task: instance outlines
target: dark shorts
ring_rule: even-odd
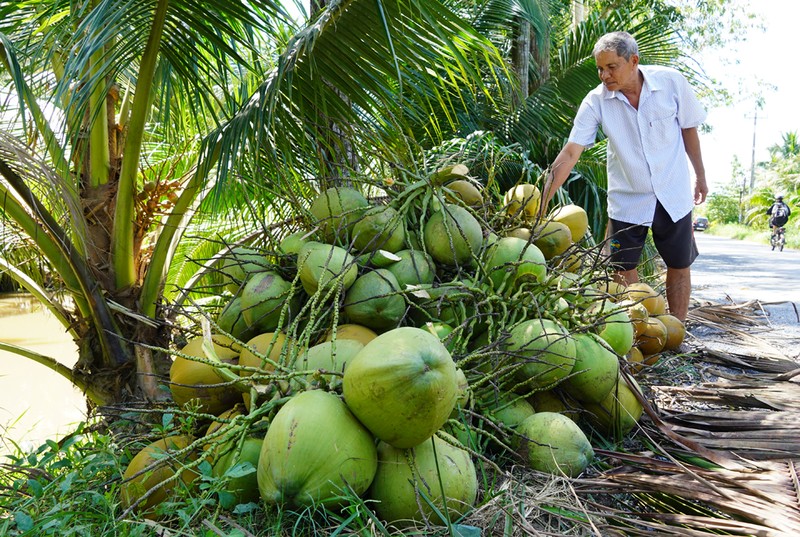
[[[656,207],[652,226],[637,225],[610,219],[610,231],[609,235],[610,259],[615,268],[623,271],[632,270],[637,267],[649,228],[652,230],[654,245],[668,268],[681,269],[689,267],[698,255],[692,227],[692,216],[691,212],[676,222],[672,221],[669,215],[659,202]]]

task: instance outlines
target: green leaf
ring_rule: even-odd
[[[14,514],[14,519],[17,525],[18,529],[24,532],[31,531],[34,526],[34,522],[32,518],[26,513],[17,510]]]
[[[27,487],[30,492],[37,498],[41,498],[44,492],[44,490],[41,483],[34,479],[27,479]]]

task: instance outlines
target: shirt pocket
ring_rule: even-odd
[[[648,123],[649,139],[649,146],[657,148],[668,148],[673,146],[677,141],[680,135],[681,130],[677,121],[677,109],[661,109],[652,115]]]

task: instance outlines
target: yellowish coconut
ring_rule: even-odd
[[[504,206],[508,215],[513,216],[520,216],[525,219],[534,219],[538,214],[541,197],[541,193],[538,187],[532,184],[527,183],[523,183],[513,187],[506,192],[504,196]]]
[[[204,341],[202,336],[195,336],[179,351],[184,355],[201,359],[194,360],[180,356],[176,357],[170,368],[170,389],[174,402],[181,407],[191,400],[199,404],[202,412],[218,415],[233,406],[239,400],[239,395],[235,388],[229,385],[224,385],[222,377],[217,373],[216,368],[206,355],[203,346]],[[214,352],[221,362],[231,364],[238,364],[239,352],[239,347],[233,343],[231,339],[222,335],[214,335],[212,339]]]
[[[637,282],[627,285],[627,294],[629,299],[634,302],[641,302],[645,307],[650,315],[658,315],[666,313],[666,301],[662,295],[656,291],[649,285],[643,282]]]
[[[588,217],[586,211],[578,205],[570,204],[558,208],[552,215],[552,220],[562,223],[568,226],[571,232],[572,240],[576,242],[582,239],[587,233],[589,229]]]
[[[356,324],[349,323],[338,325],[335,330],[335,335],[337,339],[352,339],[360,342],[364,345],[377,337],[377,333],[370,329],[364,326]],[[332,331],[328,331],[323,341],[331,341],[334,335]]]
[[[649,317],[646,321],[645,331],[636,340],[636,344],[644,356],[655,354],[662,351],[667,341],[668,332],[666,327],[663,322],[656,317]]]
[[[663,323],[667,330],[667,339],[663,349],[667,351],[678,349],[684,340],[685,339],[686,331],[684,324],[679,319],[672,315],[668,314],[662,314],[655,317]]]
[[[633,326],[634,330],[634,336],[638,338],[645,330],[646,326],[646,322],[649,317],[649,313],[642,302],[635,302],[627,298],[618,302],[618,304],[626,310]]]
[[[458,203],[459,201],[469,206],[481,206],[484,202],[483,196],[478,186],[472,182],[464,179],[460,179],[451,182],[445,185],[445,195],[448,201]]]
[[[632,347],[628,353],[625,357],[628,363],[629,368],[632,372],[636,373],[642,370],[644,361],[644,356],[641,351],[638,347]]]
[[[542,252],[548,260],[564,253],[573,243],[572,236],[569,227],[564,224],[553,221],[549,221],[534,228],[532,233],[535,238],[534,243]]]

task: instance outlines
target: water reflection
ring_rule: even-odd
[[[23,357],[8,352],[0,351],[0,453],[10,452],[14,443],[29,449],[37,447],[47,439],[55,439],[73,430],[76,423],[85,418],[85,403],[80,391],[74,388],[67,380],[43,366]],[[0,299],[0,341],[16,345],[54,358],[71,367],[77,359],[77,347],[62,326],[51,314],[27,294],[1,294]]]

